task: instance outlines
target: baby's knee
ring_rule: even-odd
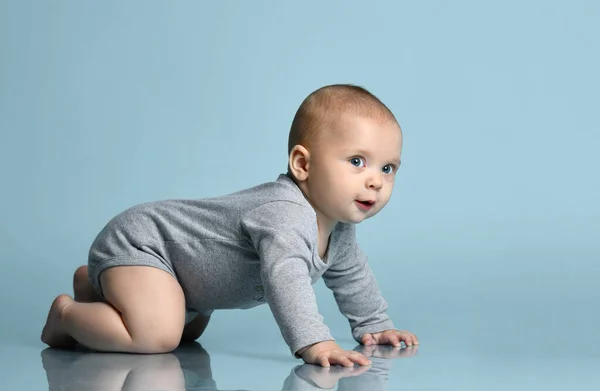
[[[177,331],[162,331],[164,332],[150,333],[151,335],[140,337],[132,336],[133,346],[136,353],[153,354],[169,353],[176,349],[180,343],[181,337],[181,333],[177,333]]]
[[[170,352],[176,349],[180,343],[181,337],[181,333],[174,332],[169,335],[165,335],[159,338],[156,342],[155,349],[156,347],[157,352],[164,353]]]

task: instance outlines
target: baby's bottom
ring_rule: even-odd
[[[73,282],[74,300],[78,302],[105,302],[104,298],[95,290],[89,279],[88,265],[78,267],[74,275]],[[198,339],[205,330],[210,319],[210,315],[201,315],[193,311],[186,311],[186,323],[182,335],[181,342],[192,342]]]
[[[118,352],[147,353],[162,353],[174,350],[182,339],[194,338],[189,331],[202,332],[208,322],[208,318],[199,316],[186,326],[186,311],[184,294],[177,280],[167,272],[153,267],[143,266],[116,266],[105,270],[100,276],[104,298],[97,294],[91,286],[87,278],[83,279],[78,274],[84,275],[80,268],[76,273],[74,283],[76,296],[81,302],[75,301],[66,295],[61,295],[54,299],[41,340],[51,346],[63,347],[75,341],[94,350]],[[186,327],[189,333],[186,337]]]

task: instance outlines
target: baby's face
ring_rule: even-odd
[[[384,123],[367,118],[353,116],[341,119],[333,128],[325,131],[320,142],[311,149],[308,185],[309,196],[315,208],[331,222],[357,223],[378,213],[390,199],[401,157],[402,137],[401,129],[393,120]]]

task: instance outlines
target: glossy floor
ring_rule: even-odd
[[[475,355],[473,340],[465,344],[423,343],[418,347],[400,349],[388,347],[367,348],[359,345],[353,348],[371,357],[371,367],[344,368],[340,367],[324,368],[303,363],[257,346],[254,350],[247,344],[238,349],[234,346],[211,341],[180,346],[174,353],[158,355],[144,355],[97,353],[81,349],[67,351],[41,347],[6,345],[0,350],[3,374],[0,383],[0,390],[101,390],[105,391],[196,390],[313,390],[328,389],[378,391],[391,390],[600,390],[600,358],[595,349],[572,349],[556,343],[549,343],[532,349],[532,344],[499,343],[495,344],[478,341],[477,345],[482,348]]]

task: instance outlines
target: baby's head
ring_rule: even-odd
[[[351,85],[331,85],[319,89],[309,95],[302,103],[296,114],[291,127],[288,145],[288,173],[298,185],[323,221],[331,228],[338,222],[357,223],[378,213],[389,201],[393,189],[396,173],[400,165],[402,142],[402,131],[392,112],[376,97],[363,88]]]

